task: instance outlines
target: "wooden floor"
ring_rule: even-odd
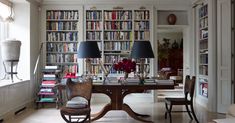
[[[65,123],[61,117],[58,109],[53,108],[55,107],[48,108],[41,108],[37,110],[33,108],[28,108],[24,111],[17,115],[3,122],[6,123]],[[154,123],[169,123],[169,120],[165,120],[164,118],[164,114],[165,110],[164,103],[160,102],[156,102],[158,103],[128,103],[133,109],[135,111],[139,113],[143,113],[151,115],[151,117],[146,119],[154,121]],[[94,122],[95,123],[139,123],[141,122],[135,120],[130,117],[129,117],[127,113],[122,111],[110,111],[102,118]],[[207,123],[208,121],[212,121],[212,119],[223,118],[225,118],[225,115],[223,114],[212,113],[208,112],[203,108],[198,105],[195,105],[195,111],[200,123]],[[173,115],[172,113],[173,123],[195,123],[195,120],[191,121],[187,113],[174,113]],[[100,104],[92,104],[92,113],[94,113],[100,110],[104,106],[104,102]],[[173,107],[173,109],[180,110],[185,108],[181,106],[175,106],[177,107]]]

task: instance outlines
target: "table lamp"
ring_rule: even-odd
[[[101,55],[96,41],[81,41],[78,50],[77,54],[78,52],[78,58],[85,58],[86,60],[86,70],[87,68],[86,75],[89,77],[87,78],[91,77],[91,58],[101,58]]]
[[[140,75],[138,75],[139,79],[140,79],[140,83],[143,84],[144,82],[144,80],[146,76],[144,76],[144,66],[145,58],[154,58],[154,54],[150,43],[149,41],[135,41],[132,48],[131,52],[131,56],[130,56],[131,58],[140,59],[140,72],[139,70]]]

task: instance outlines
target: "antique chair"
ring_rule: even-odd
[[[195,76],[191,77],[193,78],[191,80],[189,75],[187,75],[185,80],[184,89],[184,97],[180,98],[181,97],[177,98],[170,98],[172,97],[165,98],[165,107],[166,105],[165,119],[167,119],[167,114],[169,114],[170,119],[170,123],[172,123],[171,112],[186,112],[184,111],[172,111],[173,104],[174,105],[185,105],[187,111],[186,111],[192,120],[193,118],[194,116],[194,120],[195,119],[197,123],[199,123],[194,111],[193,104],[193,100],[195,85]],[[188,105],[190,105],[191,109],[191,111],[189,110]],[[193,116],[192,118],[191,112],[193,115]]]
[[[67,92],[68,100],[65,106],[60,109],[60,112],[63,119],[68,123],[82,123],[88,120],[90,123],[90,114],[91,110],[90,108],[90,104],[92,89],[92,81],[91,79],[81,82],[75,82],[73,81],[69,78],[66,83],[67,87]]]

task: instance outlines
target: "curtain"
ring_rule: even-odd
[[[0,3],[0,11],[1,9],[0,14],[0,20],[1,22],[5,20],[5,19],[11,15],[11,7],[10,7],[6,5],[1,2]]]

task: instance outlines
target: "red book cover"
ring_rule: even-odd
[[[41,84],[55,84],[56,82],[57,81],[49,80],[45,80],[41,82],[43,83]]]
[[[112,19],[116,19],[116,11],[112,11]]]

